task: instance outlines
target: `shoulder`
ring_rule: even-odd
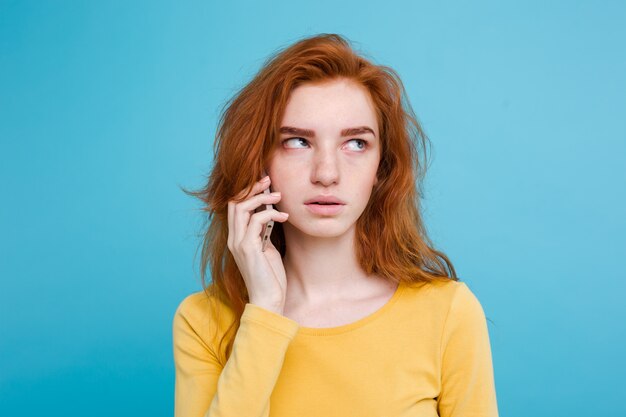
[[[415,297],[421,298],[430,302],[440,305],[448,305],[460,294],[466,293],[469,289],[464,282],[451,279],[434,280],[429,282],[420,282],[403,284],[405,287],[405,291]]]
[[[184,326],[193,329],[198,335],[208,337],[211,331],[214,335],[221,333],[232,323],[235,318],[232,310],[225,305],[216,297],[208,295],[205,291],[199,291],[187,295],[179,304],[174,314],[173,320],[175,329]]]
[[[443,279],[439,280],[435,280],[428,282],[410,283],[404,284],[409,290],[418,291],[422,293],[427,293],[428,295],[451,300],[456,297],[472,297],[474,295],[467,283],[451,279]]]
[[[183,298],[179,304],[176,310],[176,314],[189,315],[195,315],[208,308],[213,300],[212,297],[208,296],[204,291],[199,291],[190,294]]]
[[[486,317],[480,301],[467,283],[462,281],[451,281],[443,283],[436,283],[433,287],[432,293],[437,294],[440,300],[440,304],[445,312],[444,324],[447,329],[453,329],[458,326],[470,328],[486,327]]]
[[[444,318],[454,317],[460,313],[470,312],[475,315],[483,314],[481,305],[478,299],[466,282],[449,279],[447,280],[436,280],[429,282],[425,282],[405,284],[407,292],[411,301],[425,307],[432,314],[436,314]]]

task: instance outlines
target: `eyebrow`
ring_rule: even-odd
[[[315,137],[315,132],[312,130],[288,126],[282,126],[279,131],[280,133],[298,135],[306,137]],[[366,133],[370,133],[376,137],[375,133],[370,127],[364,126],[355,127],[343,129],[341,132],[341,136],[344,137],[362,134]]]

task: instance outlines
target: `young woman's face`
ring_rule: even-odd
[[[271,186],[272,191],[280,191],[282,195],[280,202],[274,206],[279,210],[289,213],[289,219],[284,225],[286,232],[291,226],[308,235],[322,237],[338,236],[352,227],[365,209],[376,181],[376,173],[380,159],[381,147],[374,105],[367,89],[345,79],[315,84],[302,84],[292,91],[283,117],[278,145],[267,169],[272,181]],[[310,199],[317,200],[318,195],[332,196],[344,203],[338,206],[323,206],[307,203]]]

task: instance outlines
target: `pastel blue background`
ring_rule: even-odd
[[[171,343],[171,320],[177,304],[188,294],[200,290],[197,248],[203,219],[198,204],[178,187],[199,188],[211,164],[212,141],[221,105],[250,79],[270,53],[305,36],[323,32],[341,33],[378,63],[393,66],[402,77],[415,110],[433,144],[424,205],[427,224],[435,244],[450,256],[460,276],[479,298],[488,317],[500,414],[508,417],[626,415],[623,390],[625,332],[623,295],[626,288],[623,258],[626,253],[625,188],[626,7],[624,2],[519,1],[513,2],[318,1],[314,2],[0,1],[0,246],[0,416],[170,416],[173,411],[174,372]]]

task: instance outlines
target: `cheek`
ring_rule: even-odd
[[[282,192],[282,197],[280,201],[283,203],[292,199],[294,192],[297,193],[298,185],[293,183],[294,178],[290,178],[286,172],[281,172],[275,169],[273,172],[267,172],[270,176],[271,180],[270,189],[271,192]]]
[[[366,175],[368,179],[368,186],[370,187],[374,186],[377,182],[378,181],[377,174],[378,168],[378,164],[372,164]]]
[[[296,189],[301,186],[297,182],[303,178],[302,164],[295,161],[290,161],[276,157],[267,164],[267,171],[269,176],[270,174],[272,188],[276,191],[287,191],[292,188]]]

